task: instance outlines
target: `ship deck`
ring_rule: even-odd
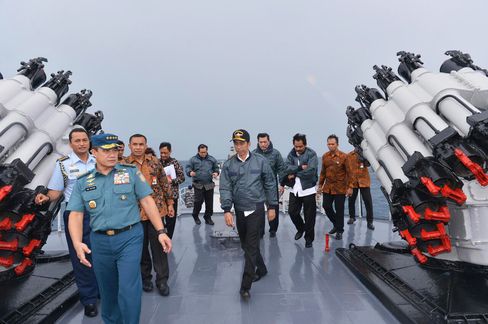
[[[295,228],[287,214],[280,214],[280,224],[276,238],[270,238],[267,232],[261,243],[261,250],[269,271],[268,275],[252,285],[250,301],[241,300],[238,292],[243,266],[243,253],[237,240],[228,238],[219,239],[210,237],[214,230],[228,231],[225,226],[222,213],[214,215],[215,226],[195,225],[190,214],[182,214],[178,218],[173,241],[174,248],[169,258],[171,275],[168,282],[171,290],[170,296],[162,297],[157,292],[143,293],[141,323],[183,323],[187,324],[226,323],[264,323],[268,324],[277,323],[397,323],[396,319],[381,303],[349,270],[334,253],[335,248],[346,247],[351,243],[359,245],[369,245],[398,239],[392,231],[391,222],[381,220],[375,221],[376,231],[367,230],[365,218],[350,226],[346,224],[342,242],[331,239],[331,252],[324,252],[325,233],[331,228],[331,224],[323,214],[318,214],[316,224],[316,237],[313,247],[308,249],[304,247],[304,239],[294,241]],[[56,323],[102,323],[100,315],[93,319],[84,317],[82,306],[76,302]],[[46,248],[61,241],[64,235],[54,233]]]

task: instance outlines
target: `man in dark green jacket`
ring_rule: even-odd
[[[318,159],[315,151],[307,147],[306,135],[302,134],[295,134],[293,138],[293,143],[294,147],[288,155],[285,163],[286,165],[285,176],[282,180],[282,185],[285,184],[292,188],[289,199],[289,215],[297,230],[294,240],[299,240],[305,232],[305,247],[310,248],[314,239],[314,232],[316,213],[316,185],[318,178]],[[304,212],[304,221],[300,214],[303,205]]]
[[[197,225],[201,224],[201,222],[198,215],[199,215],[203,202],[205,201],[205,208],[204,219],[206,224],[215,225],[211,217],[213,214],[213,197],[215,184],[212,179],[217,177],[219,173],[219,168],[217,160],[212,156],[208,155],[208,147],[204,144],[200,144],[198,147],[198,153],[190,159],[186,166],[186,172],[187,176],[192,177],[192,183],[194,190],[194,206],[192,214],[194,220]]]
[[[261,227],[261,220],[264,216],[265,210],[265,203],[268,207],[268,218],[271,222],[276,216],[275,212],[278,204],[276,193],[277,189],[276,181],[270,165],[263,156],[249,152],[250,144],[250,137],[247,131],[240,129],[233,132],[232,139],[237,154],[228,159],[223,166],[220,179],[220,189],[221,207],[224,211],[224,217],[227,225],[233,227],[235,223],[230,209],[234,206],[236,216],[236,223],[242,248],[245,256],[245,264],[242,279],[240,293],[243,298],[250,298],[249,291],[253,282],[257,281],[268,273],[259,248],[259,234]]]
[[[265,133],[259,133],[257,136],[258,143],[257,148],[252,152],[259,154],[263,156],[267,159],[270,164],[272,170],[277,184],[278,184],[278,179],[282,179],[281,178],[285,169],[285,165],[281,154],[278,150],[274,148],[272,143],[270,140],[269,134]],[[279,205],[277,205],[276,214],[276,218],[272,221],[269,222],[269,227],[270,237],[275,237],[279,223]],[[265,220],[263,216],[262,221],[261,237],[265,236],[264,235],[265,225]],[[279,200],[279,195],[284,190],[281,185],[279,189],[280,192],[277,191],[276,194]]]

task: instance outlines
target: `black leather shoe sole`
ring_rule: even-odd
[[[160,285],[162,286],[158,287],[158,291],[161,296],[165,296],[165,297],[169,295],[170,293],[170,289],[168,285],[166,284],[164,285]]]
[[[85,316],[90,317],[96,317],[98,314],[97,306],[94,304],[89,304],[84,307],[84,312]]]
[[[143,291],[147,292],[151,292],[152,291],[154,287],[152,282],[147,282],[149,283],[143,283],[143,287],[142,285]]]
[[[259,281],[262,277],[266,276],[268,272],[267,271],[261,274],[256,273],[252,281],[255,282]]]
[[[300,231],[296,233],[294,239],[297,240],[299,240],[303,235],[305,233]]]
[[[337,231],[338,230],[334,227],[327,233],[331,234],[331,235],[336,233]]]
[[[246,299],[250,298],[250,294],[249,290],[245,289],[241,289],[240,292],[240,296],[245,299]]]

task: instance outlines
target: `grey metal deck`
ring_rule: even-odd
[[[351,242],[361,245],[368,245],[397,239],[391,231],[391,222],[377,220],[375,232],[366,230],[366,220],[360,220],[351,226],[346,225],[342,242],[331,239],[331,252],[324,252],[324,234],[332,227],[324,215],[317,215],[316,238],[313,248],[305,249],[303,237],[300,241],[294,241],[295,230],[288,215],[281,214],[280,225],[276,238],[270,238],[267,232],[261,243],[261,250],[269,271],[268,275],[252,286],[250,301],[242,301],[238,293],[243,265],[243,256],[238,242],[233,242],[229,239],[216,239],[210,237],[214,227],[206,225],[195,226],[191,215],[185,214],[178,218],[173,241],[174,249],[170,256],[170,283],[171,293],[169,297],[161,297],[157,292],[143,293],[141,323],[196,323],[201,324],[228,323],[239,324],[264,323],[268,324],[277,323],[394,323],[398,322],[390,313],[350,272],[335,255],[334,248],[345,247]],[[84,318],[82,306],[78,303],[59,319],[57,323],[101,323],[100,316],[94,319]],[[215,230],[225,228],[223,215],[214,215]]]

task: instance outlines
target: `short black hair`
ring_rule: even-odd
[[[304,134],[298,133],[293,136],[293,142],[298,141],[302,141],[304,145],[307,145],[306,135]]]
[[[129,144],[133,138],[137,138],[140,137],[144,138],[144,139],[147,144],[147,140],[146,136],[142,135],[143,134],[135,133],[137,134],[132,134],[134,135],[130,136],[129,140]]]
[[[89,135],[87,131],[83,128],[77,127],[78,128],[74,128],[70,131],[69,136],[69,142],[71,142],[72,138],[72,134],[77,133],[85,133],[89,139]]]
[[[145,154],[149,154],[154,156],[156,157],[155,151],[150,147],[147,147],[145,151]]]
[[[269,142],[270,138],[268,133],[267,133],[260,133],[257,135],[257,139],[265,137],[268,139]]]
[[[161,142],[159,146],[159,150],[160,150],[165,147],[170,151],[172,150],[172,148],[171,143],[167,142]]]
[[[121,146],[122,145],[126,146],[125,145],[125,144],[122,140],[118,140],[117,143],[117,145]]]
[[[204,144],[200,144],[199,146],[198,144],[198,152],[199,150],[204,148],[208,150],[208,146]]]
[[[327,140],[331,139],[335,139],[337,144],[339,144],[339,139],[337,135],[333,134],[332,134],[328,136],[327,139]]]

